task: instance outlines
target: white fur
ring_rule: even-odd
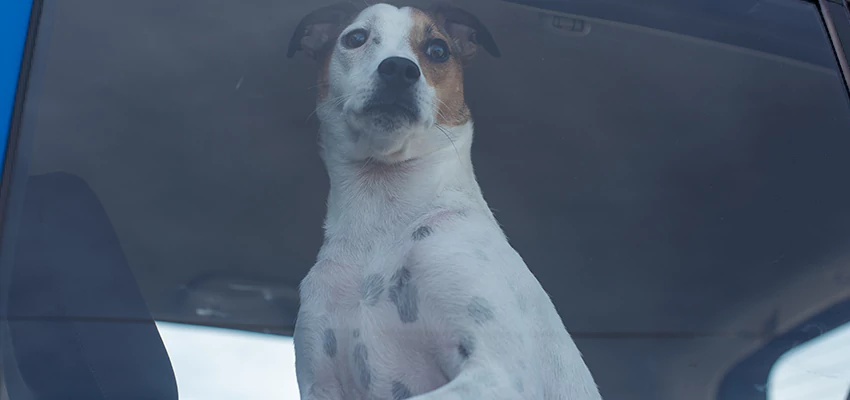
[[[549,298],[516,251],[510,245],[484,200],[475,178],[470,156],[473,122],[442,130],[435,126],[435,91],[421,79],[416,88],[420,106],[427,111],[421,120],[393,132],[376,131],[358,112],[374,86],[376,66],[389,55],[416,59],[406,37],[411,26],[410,9],[375,4],[362,12],[345,32],[360,26],[370,30],[370,42],[356,50],[337,49],[331,59],[329,96],[318,104],[322,153],[330,178],[325,240],[316,263],[301,284],[301,307],[294,334],[298,383],[303,400],[351,400],[412,398],[418,400],[500,399],[593,400],[601,398],[590,373]],[[380,45],[371,42],[372,37],[380,37]]]

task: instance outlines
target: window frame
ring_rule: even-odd
[[[5,127],[0,133],[0,158],[3,173],[1,183],[8,182],[7,175],[11,166],[10,158],[14,157],[23,108],[23,102],[27,89],[32,56],[39,24],[42,5],[42,0],[11,0],[0,5],[0,24],[4,29],[0,36],[0,48],[11,50],[10,54],[0,54],[0,79],[15,83],[9,85],[12,89],[11,93],[0,93],[0,109],[11,109],[7,118],[5,113],[0,113],[0,126]],[[6,189],[6,185],[0,185],[0,207],[4,206],[2,192]]]
[[[818,0],[817,5],[819,10],[841,72],[845,87],[850,95],[850,2],[843,0]]]
[[[11,109],[8,119],[0,112],[0,167],[2,171],[0,178],[0,244],[8,245],[4,232],[7,227],[15,228],[13,221],[15,208],[11,203],[14,169],[20,152],[21,142],[23,113],[28,90],[33,84],[30,80],[36,41],[41,25],[42,20],[44,0],[7,0],[0,4],[0,42],[0,48],[20,49],[12,54],[0,54],[0,79],[15,80],[13,93],[0,93],[0,109]],[[845,0],[797,0],[817,5],[818,9],[839,67],[846,92],[850,97],[850,3]],[[766,352],[756,361],[752,359],[745,360],[738,366],[753,368],[753,363],[759,362],[766,378],[776,359],[780,355],[766,346],[762,349]],[[799,334],[795,337],[785,337],[794,333],[790,333],[775,340],[780,341],[799,340]],[[732,368],[723,380],[734,379],[736,369]],[[5,292],[2,287],[6,277],[0,275],[0,295]],[[835,311],[826,311],[820,318],[826,318]],[[11,257],[8,251],[0,257]],[[850,303],[835,306],[850,307]],[[0,342],[2,342],[2,332],[0,332]],[[746,374],[753,374],[752,369]]]
[[[19,143],[25,99],[30,85],[31,68],[42,12],[43,0],[11,0],[0,5],[0,25],[9,30],[0,35],[0,48],[19,49],[17,52],[7,55],[0,54],[4,64],[0,64],[0,79],[15,80],[12,93],[0,93],[0,108],[10,108],[11,112],[8,119],[0,117],[0,127],[7,128],[0,131],[0,244],[5,243],[4,228],[8,219],[10,210],[9,203],[14,165],[19,151]],[[0,289],[5,280],[0,275]],[[0,254],[0,259],[10,256]],[[5,293],[1,288],[0,293]]]

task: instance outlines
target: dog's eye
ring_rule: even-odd
[[[446,42],[440,39],[435,39],[430,41],[425,51],[426,55],[434,61],[438,62],[442,62],[448,60],[449,56],[449,51],[448,46]]]
[[[357,48],[363,45],[367,41],[368,37],[368,31],[361,29],[357,29],[350,32],[344,36],[342,42],[345,47],[351,49]]]

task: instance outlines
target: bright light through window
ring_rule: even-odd
[[[768,380],[768,400],[848,400],[850,391],[850,324],[846,324],[791,350],[779,358],[770,373]]]
[[[293,343],[291,338],[225,329],[172,323],[158,322],[157,325],[173,366],[181,400],[276,400],[300,398],[295,376]]]

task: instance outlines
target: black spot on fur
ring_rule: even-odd
[[[458,347],[459,353],[464,360],[468,359],[472,355],[474,351],[475,346],[475,342],[471,336],[463,336],[460,340]]]
[[[471,301],[467,308],[468,313],[473,320],[480,325],[494,318],[494,313],[490,304],[486,299],[479,297],[474,297]]]
[[[403,323],[410,323],[415,322],[418,318],[418,300],[416,287],[411,281],[411,274],[409,268],[403,267],[393,275],[391,280],[393,285],[389,290],[389,298],[396,306],[400,318]]]
[[[413,240],[417,240],[415,241],[421,240],[429,236],[432,232],[432,228],[428,226],[421,226],[414,231],[412,235]]]
[[[392,385],[392,394],[393,400],[403,400],[412,397],[412,393],[408,387],[402,383],[398,381],[394,381]]]
[[[329,328],[324,331],[323,340],[323,345],[325,353],[331,358],[335,356],[337,352],[337,342],[335,334],[332,329]]]
[[[361,285],[361,293],[363,301],[368,305],[375,305],[379,299],[384,290],[384,282],[383,277],[379,274],[371,274],[364,279]]]
[[[371,381],[371,372],[367,363],[368,359],[368,352],[364,344],[360,343],[354,347],[353,356],[357,375],[360,383],[365,388],[369,388]]]

